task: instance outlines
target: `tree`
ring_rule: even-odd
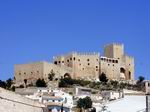
[[[92,107],[92,101],[90,97],[86,97],[82,99],[80,98],[77,102],[77,107],[81,109],[83,109],[81,108],[87,109]]]
[[[59,82],[59,87],[69,87],[73,85],[74,84],[74,80],[70,77],[63,77],[65,78],[61,78]]]
[[[43,80],[45,79],[41,79],[39,78],[36,82],[36,86],[39,87],[46,87],[47,86],[45,81]]]
[[[52,69],[51,71],[48,75],[48,79],[51,81],[53,81],[55,74]]]
[[[24,79],[25,86],[27,87],[27,79]]]
[[[99,76],[99,80],[102,82],[106,83],[108,80],[105,73],[103,73]]]
[[[0,87],[7,89],[6,88],[6,82],[1,80],[0,81]]]
[[[144,86],[143,82],[145,78],[143,76],[139,76],[138,79],[137,84],[136,82],[137,90],[141,90],[139,91],[143,90]]]
[[[11,86],[13,83],[12,79],[10,78],[6,80],[6,83],[7,89],[11,88]]]
[[[146,79],[142,76],[140,76],[139,75],[138,80],[140,83],[144,81]]]
[[[13,85],[11,89],[14,93],[15,91],[16,87],[14,86]]]

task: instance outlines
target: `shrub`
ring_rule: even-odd
[[[44,79],[40,79],[40,77],[36,82],[36,86],[39,87],[47,87],[46,82],[45,83]]]

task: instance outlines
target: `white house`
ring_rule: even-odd
[[[108,100],[114,100],[119,99],[124,97],[124,96],[123,92],[113,91],[102,91],[101,94],[103,99]]]
[[[62,108],[64,112],[71,112],[71,108],[73,107],[73,96],[72,96],[69,94],[57,89],[52,90],[50,89],[46,89],[48,88],[43,89],[39,88],[33,95],[26,95],[26,97],[32,99],[36,101],[38,101],[46,105],[47,105],[48,109],[53,112],[54,111],[58,112],[61,111]]]

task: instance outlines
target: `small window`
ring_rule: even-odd
[[[90,63],[87,64],[90,65]]]
[[[77,60],[80,61],[80,59]]]
[[[78,65],[81,66],[81,63]]]
[[[26,72],[23,73],[26,74]]]
[[[115,63],[115,60],[111,61],[114,63]]]
[[[148,83],[148,87],[150,87],[150,83]]]
[[[98,71],[98,69],[95,70]]]
[[[69,60],[66,61],[69,62]]]
[[[61,63],[61,61],[58,62]]]
[[[18,74],[21,75],[21,73]]]
[[[84,70],[84,68],[81,69]]]
[[[114,64],[113,65],[114,67]]]
[[[33,72],[30,73],[33,74]]]
[[[72,60],[72,58],[69,59]]]
[[[90,61],[88,58],[87,61]]]
[[[57,61],[56,61],[53,63],[57,65]]]
[[[116,60],[116,63],[118,63],[118,60]]]
[[[98,66],[95,67],[98,68]]]
[[[75,58],[74,56],[74,60],[75,62]]]
[[[101,60],[104,60],[102,57]]]
[[[107,65],[110,66],[110,64]]]
[[[95,60],[100,61],[98,59]]]
[[[54,100],[53,101],[54,103]]]
[[[39,73],[39,71],[36,72]]]
[[[61,62],[64,63],[64,61]]]
[[[112,62],[111,58],[110,60],[109,58],[109,62]]]
[[[129,65],[130,67],[130,64]]]

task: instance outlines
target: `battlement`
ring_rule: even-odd
[[[112,43],[104,45],[104,47],[116,45],[116,46],[120,46],[124,47],[124,44],[120,43]]]

